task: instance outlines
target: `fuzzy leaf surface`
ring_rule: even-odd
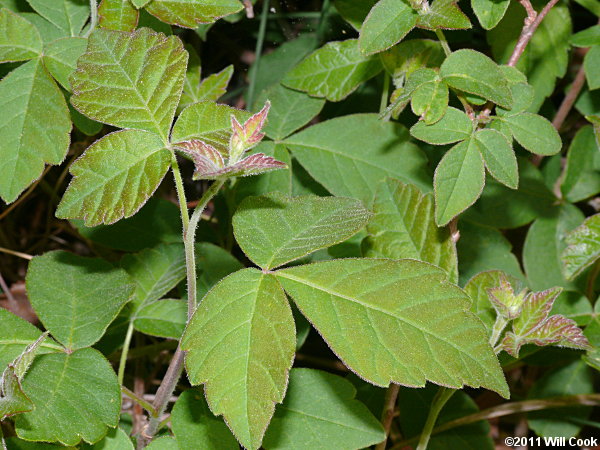
[[[45,46],[43,58],[45,66],[50,73],[67,91],[71,91],[71,87],[69,79],[76,69],[76,63],[78,58],[85,52],[87,45],[87,39],[76,37],[67,37],[56,40]]]
[[[443,145],[461,141],[468,139],[472,135],[473,126],[472,122],[464,112],[452,107],[448,107],[443,117],[435,123],[429,124],[425,121],[420,121],[411,127],[410,134],[417,139],[435,145]]]
[[[153,302],[142,307],[137,311],[133,322],[135,329],[143,333],[153,336],[176,339],[180,339],[187,323],[187,303],[179,299],[166,299]]]
[[[37,57],[42,51],[42,41],[38,31],[30,22],[6,8],[0,8],[0,62],[6,62],[23,61]]]
[[[201,24],[214,22],[220,18],[237,12],[243,9],[242,4],[237,0],[153,0],[145,7],[148,12],[164,22],[182,27],[195,29]]]
[[[559,134],[549,121],[543,117],[535,114],[525,112],[520,114],[509,116],[503,119],[508,125],[514,137],[518,143],[526,149],[533,153],[541,155],[552,155],[558,153],[562,147],[562,143]]]
[[[383,427],[365,405],[355,398],[356,390],[351,382],[341,377],[323,371],[304,368],[291,369],[289,387],[284,403],[277,408],[265,437],[264,446],[268,450],[282,449],[307,450],[325,448],[335,448],[341,450],[349,450],[369,447],[385,439]]]
[[[573,279],[579,275],[583,270],[593,264],[600,256],[600,213],[587,218],[579,227],[567,234],[566,241],[568,245],[564,250],[561,257],[564,267],[564,273],[567,279]]]
[[[124,33],[102,29],[95,30],[90,36],[87,51],[78,61],[77,69],[71,79],[74,94],[70,101],[75,108],[85,115],[100,122],[123,128],[131,128],[151,131],[161,136],[165,142],[182,90],[187,60],[187,55],[180,40],[174,36],[169,37],[146,28],[141,28],[132,33]]]
[[[483,129],[474,134],[474,139],[477,140],[479,150],[483,157],[486,167],[491,175],[497,180],[503,184],[513,189],[518,188],[519,177],[517,160],[511,144],[507,138],[498,131],[491,129]]]
[[[407,130],[400,124],[380,121],[376,114],[357,114],[336,118],[320,123],[287,138],[284,143],[310,175],[334,195],[352,197],[360,199],[367,205],[371,203],[376,191],[377,183],[387,177],[396,178],[404,182],[414,184],[425,192],[431,190],[431,181],[426,169],[427,159],[423,152],[411,142]],[[344,139],[340,140],[338,135],[344,132]]]
[[[434,200],[432,194],[422,194],[415,186],[405,184],[397,180],[387,179],[379,184],[379,188],[373,206],[374,217],[368,222],[367,229],[369,235],[363,244],[366,251],[365,256],[370,257],[398,259],[414,259],[430,263],[439,267],[446,271],[451,282],[457,282],[458,278],[456,247],[447,228],[438,228],[434,219]]]
[[[79,36],[80,33],[90,14],[90,10],[89,3],[84,0],[55,0],[51,1],[45,0],[26,0],[35,11],[68,36]]]
[[[440,69],[440,75],[448,85],[459,90],[480,96],[497,104],[506,108],[511,108],[513,100],[511,93],[506,81],[498,65],[488,57],[480,53],[470,49],[463,49],[454,52],[446,58]]]
[[[122,31],[131,32],[136,28],[139,17],[139,11],[132,5],[130,0],[102,0],[98,8],[98,23],[101,27],[117,31]]]
[[[447,275],[443,270],[429,264],[413,260],[344,259],[322,262],[280,270],[275,273],[286,291],[333,350],[348,367],[373,384],[385,387],[391,382],[409,386],[424,386],[427,380],[441,385],[459,388],[466,385],[491,389],[508,397],[508,388],[496,357],[487,342],[484,325],[469,311],[470,300],[462,290],[446,281]]]
[[[7,203],[13,202],[21,192],[42,174],[45,163],[56,165],[63,161],[69,148],[71,125],[68,108],[60,90],[43,66],[41,59],[35,59],[19,66],[0,81],[0,110],[4,111],[0,118],[0,197]]]
[[[170,165],[171,155],[160,138],[156,134],[140,130],[122,130],[105,136],[89,147],[82,156],[71,165],[70,170],[73,177],[56,212],[58,218],[83,218],[87,226],[113,223],[124,217],[131,217],[143,206],[159,185]]]
[[[374,56],[365,56],[360,52],[358,40],[351,39],[340,42],[330,42],[312,53],[286,75],[282,82],[287,87],[305,92],[312,96],[323,97],[333,102],[341,101],[353,92],[359,85],[375,76],[382,70],[382,66],[378,58]]]
[[[364,21],[360,30],[359,45],[361,50],[364,54],[368,55],[380,52],[389,48],[404,38],[413,28],[416,24],[418,15],[416,11],[407,3],[397,0],[380,0],[371,10]]]
[[[263,273],[255,269],[243,269],[224,279],[210,291],[200,304],[190,322],[182,339],[182,348],[187,351],[186,368],[192,385],[205,384],[205,392],[211,411],[216,415],[223,415],[230,428],[243,446],[255,450],[260,447],[266,428],[271,419],[276,403],[282,402],[287,386],[288,372],[291,367],[295,351],[295,327],[291,309],[280,285],[272,275]]]
[[[431,30],[435,30],[440,28],[445,29],[467,29],[472,27],[468,18],[459,8],[456,0],[435,0],[429,8],[420,12],[417,23],[417,27]]]
[[[456,145],[447,152],[440,162],[435,172],[434,183],[436,210],[436,221],[439,226],[446,225],[450,220],[473,204],[479,197],[483,189],[485,181],[485,175],[484,162],[475,139],[470,139]]]
[[[63,251],[52,251],[36,257],[30,262],[26,279],[27,291],[32,305],[47,330],[51,332],[53,337],[70,350],[90,346],[99,340],[125,303],[131,299],[133,288],[127,275],[123,270],[114,268],[109,262],[96,258],[86,258]]]
[[[246,198],[239,206],[233,218],[233,227],[237,242],[248,257],[259,266],[265,269],[271,269],[282,265],[318,250],[342,242],[353,235],[366,225],[370,215],[361,202],[351,198],[306,196],[288,197],[278,194],[272,194],[267,196]]]
[[[200,448],[204,450],[239,450],[239,445],[223,421],[215,417],[210,410],[204,397],[202,389],[188,389],[182,393],[173,407],[171,418],[172,429],[177,439],[180,450],[192,450]]]
[[[24,380],[23,387],[32,401],[37,406],[35,410],[18,416],[15,425],[17,434],[21,439],[53,442],[57,441],[65,445],[74,446],[82,440],[91,443],[99,441],[106,435],[109,427],[117,427],[121,403],[120,388],[117,377],[109,363],[96,349],[85,348],[69,354],[62,353],[43,355],[37,358]]]
[[[491,0],[471,0],[471,4],[474,12],[483,28],[487,30],[493,29],[502,19],[510,3],[510,0],[501,0],[497,1]]]

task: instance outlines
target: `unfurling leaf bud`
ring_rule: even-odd
[[[263,109],[248,119],[242,126],[232,114],[231,121],[233,133],[230,142],[230,146],[229,165],[237,163],[245,152],[253,148],[263,139],[264,135],[261,131],[265,123],[270,107],[270,102],[267,100]]]

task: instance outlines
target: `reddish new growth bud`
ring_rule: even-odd
[[[219,151],[212,146],[202,141],[193,139],[193,140],[181,142],[175,145],[175,148],[190,156],[192,159],[195,165],[194,179],[204,179],[206,174],[208,174],[217,172],[224,167],[224,161]]]
[[[270,103],[268,100],[262,110],[251,117],[242,126],[232,114],[231,118],[231,122],[233,133],[230,142],[230,164],[234,164],[238,162],[243,153],[254,147],[263,139],[264,135],[261,131],[265,123],[270,107]]]

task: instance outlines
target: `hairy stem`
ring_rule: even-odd
[[[251,110],[254,100],[256,85],[256,81],[260,64],[261,57],[269,12],[269,0],[263,0],[263,7],[261,13],[258,35],[255,50],[255,60],[253,65],[253,69],[250,74],[250,82],[247,94],[247,109]]]
[[[489,343],[491,347],[495,347],[496,344],[501,335],[505,328],[508,322],[503,316],[498,315],[495,322],[493,326],[492,333],[490,338]]]
[[[121,386],[121,390],[122,394],[135,402],[147,411],[152,415],[156,413],[152,404],[142,398],[124,386]]]
[[[380,114],[383,114],[385,111],[388,103],[390,83],[390,78],[389,74],[385,71],[383,73],[383,86],[381,99],[380,104]]]
[[[392,383],[388,388],[386,392],[384,403],[384,408],[382,414],[381,422],[385,431],[386,438],[376,446],[374,450],[385,450],[390,430],[393,420],[395,409],[396,404],[400,386],[397,384]]]
[[[417,450],[426,450],[429,441],[436,421],[441,411],[447,402],[457,390],[455,389],[440,387],[434,398],[424,427],[419,439]]]
[[[118,371],[118,379],[119,385],[123,386],[124,375],[128,353],[134,329],[133,325],[133,321],[130,321],[126,334],[120,359]]]
[[[97,4],[97,0],[90,0],[90,26],[84,37],[88,37],[96,27],[98,20]]]
[[[445,35],[441,29],[436,29],[435,32],[442,47],[446,56],[449,56],[452,52],[450,48],[446,38]]]

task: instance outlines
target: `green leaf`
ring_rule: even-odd
[[[430,67],[439,67],[445,58],[441,44],[437,41],[425,39],[411,39],[402,42],[381,54],[380,57],[385,70],[396,79],[410,76],[413,72],[421,68]]]
[[[447,85],[440,80],[436,80],[433,82],[425,83],[418,87],[413,93],[411,97],[411,106],[413,111],[416,115],[420,116],[424,123],[428,125],[434,124],[444,117],[447,111],[449,94]]]
[[[480,23],[485,30],[490,30],[496,27],[502,18],[503,18],[510,3],[510,0],[471,0],[471,6]]]
[[[363,242],[363,249],[368,257],[399,259],[414,259],[430,263],[439,267],[446,271],[451,282],[457,282],[458,277],[456,248],[448,228],[437,228],[434,219],[434,209],[433,194],[423,194],[414,186],[404,184],[397,180],[387,179],[379,184],[378,192],[373,205],[374,216],[369,222],[367,226],[368,237]]]
[[[461,236],[457,244],[459,267],[459,281],[461,285],[480,272],[491,270],[501,270],[511,276],[524,282],[525,278],[521,270],[519,262],[515,255],[511,252],[512,244],[499,230],[489,227],[483,226],[461,219],[458,226]]]
[[[121,403],[120,387],[116,375],[107,360],[95,349],[86,348],[70,353],[49,354],[38,357],[24,380],[23,388],[36,406],[36,410],[17,416],[15,424],[17,435],[26,440],[54,442],[58,441],[65,445],[74,446],[82,440],[91,443],[101,440],[107,434],[107,427],[117,427]]]
[[[5,8],[0,8],[0,62],[6,62],[23,61],[37,57],[42,53],[42,43],[41,38],[37,30],[30,22],[9,10]]]
[[[90,12],[89,2],[82,0],[54,0],[50,2],[46,0],[27,0],[33,9],[68,36],[79,36],[84,25],[88,19]]]
[[[105,438],[93,445],[83,444],[80,446],[81,450],[133,450],[134,448],[132,441],[126,432],[120,428],[116,428],[108,431],[108,432]],[[148,445],[146,448],[150,448]],[[165,450],[164,446],[162,450]]]
[[[33,12],[26,12],[18,14],[34,25],[38,32],[44,44],[48,44],[57,39],[68,37],[69,33],[65,32],[51,23],[38,14]]]
[[[417,22],[418,13],[408,4],[401,0],[379,0],[376,5],[372,8],[364,21],[360,30],[359,45],[362,53],[368,55],[380,52],[389,48],[399,42],[413,29]]]
[[[566,280],[562,273],[563,267],[561,256],[567,244],[565,240],[567,234],[583,222],[584,217],[580,210],[571,204],[565,204],[558,207],[547,216],[538,218],[528,230],[523,249],[523,263],[530,288],[535,291],[539,291],[560,285],[566,289],[578,291],[582,290],[578,285]]]
[[[170,165],[171,155],[157,135],[141,130],[122,130],[105,136],[86,149],[84,155],[71,165],[70,170],[73,177],[56,211],[56,216],[62,218],[83,218],[87,226],[113,223],[124,217],[130,217],[139,210],[158,187]]]
[[[133,5],[136,9],[140,9],[146,6],[151,0],[130,0]]]
[[[334,102],[342,100],[352,93],[359,85],[377,75],[383,69],[380,60],[375,56],[363,56],[359,49],[358,40],[352,39],[340,42],[330,42],[312,53],[286,75],[282,82],[287,87],[305,92],[312,96],[322,97]]]
[[[138,253],[125,255],[121,261],[121,266],[130,276],[135,288],[132,304],[134,316],[141,307],[159,300],[185,278],[185,258],[184,249],[181,244],[161,244],[155,247],[146,249]]]
[[[106,261],[96,258],[86,258],[63,251],[53,251],[33,258],[29,265],[26,280],[29,299],[40,320],[58,341],[70,350],[91,346],[101,338],[108,326],[114,319],[125,303],[131,299],[133,288],[127,275],[123,270],[115,268]]]
[[[132,5],[130,0],[102,0],[98,8],[98,25],[104,28],[112,30],[131,32],[136,28],[139,18],[139,14],[136,8]]]
[[[0,378],[0,420],[3,420],[8,417],[31,411],[35,408],[33,403],[23,391],[18,376],[16,375],[13,367],[8,366]],[[4,443],[1,435],[0,440]]]
[[[561,150],[562,144],[559,134],[549,121],[543,117],[535,114],[525,112],[520,114],[504,117],[502,118],[508,125],[514,137],[518,143],[526,149],[533,153],[541,155],[552,155],[557,153]]]
[[[470,300],[462,290],[446,281],[447,274],[443,270],[429,264],[412,260],[345,259],[322,262],[280,270],[275,273],[286,291],[343,362],[363,378],[376,385],[386,386],[391,382],[411,386],[424,386],[427,380],[444,386],[460,388],[464,385],[492,389],[504,396],[508,396],[508,389],[498,362],[487,340],[484,326],[469,310]]]
[[[206,394],[211,411],[217,415],[223,415],[230,428],[245,448],[259,449],[265,431],[274,411],[275,403],[282,402],[286,389],[288,372],[291,367],[295,351],[295,328],[291,310],[284,293],[273,275],[263,273],[255,269],[243,269],[226,278],[213,288],[200,304],[190,322],[182,339],[181,347],[186,351],[186,368],[191,384],[205,384]]]
[[[214,147],[223,154],[227,155],[229,142],[232,133],[231,128],[231,116],[234,115],[241,124],[250,118],[251,113],[233,108],[229,106],[206,101],[190,105],[182,111],[173,128],[171,135],[171,142],[175,143],[195,139],[200,140]]]
[[[324,99],[311,97],[305,93],[286,88],[279,84],[275,84],[261,94],[257,99],[255,104],[263,106],[268,99],[271,103],[267,123],[263,130],[268,137],[274,140],[282,140],[298,129],[304,126],[312,119],[320,113],[325,103]]]
[[[589,89],[592,90],[600,88],[600,44],[592,47],[584,57],[584,67],[586,78],[588,85]]]
[[[136,330],[149,335],[167,338],[180,339],[187,323],[187,304],[185,301],[176,299],[166,299],[153,302],[141,307],[136,313],[133,323]]]
[[[583,361],[577,360],[565,366],[554,369],[535,381],[527,396],[528,399],[543,399],[549,397],[555,397],[594,393],[594,379],[592,371]],[[568,438],[576,436],[582,428],[581,421],[585,421],[591,414],[593,408],[582,406],[573,407],[527,413],[529,427],[539,436],[564,437]]]
[[[446,225],[451,220],[470,206],[479,198],[485,183],[485,177],[484,162],[479,149],[479,145],[475,139],[470,139],[454,146],[445,154],[436,169],[434,177],[434,189],[436,208],[436,223],[440,226]]]
[[[216,101],[224,94],[234,71],[233,65],[229,65],[228,67],[217,73],[211,75],[206,78],[199,84],[196,93],[195,91],[196,98],[195,102],[202,101]]]
[[[366,225],[370,215],[360,201],[351,198],[310,196],[288,197],[275,193],[267,196],[246,198],[239,206],[232,220],[236,240],[249,259],[264,269],[272,269],[309,254],[315,251],[344,241]]]
[[[566,165],[564,171],[564,177],[560,187],[563,195],[569,202],[577,202],[593,196],[600,192],[600,153],[595,141],[594,132],[592,126],[584,126],[578,130],[570,145],[567,155]]]
[[[97,29],[90,35],[87,51],[78,59],[76,72],[71,78],[73,93],[71,102],[75,108],[85,115],[95,120],[122,128],[132,128],[150,131],[159,134],[165,143],[182,90],[187,60],[187,55],[180,40],[173,36],[169,37],[146,28],[142,28],[132,33],[122,33],[109,30]]]
[[[81,220],[71,220],[80,234],[91,241],[113,249],[128,251],[138,251],[149,247],[153,247],[162,242],[167,243],[181,242],[181,221],[179,217],[179,210],[177,206],[169,201],[154,197],[145,204],[135,216],[120,221],[110,226],[102,225],[94,227],[86,227]]]
[[[146,6],[146,10],[163,22],[182,27],[195,29],[200,24],[214,22],[220,18],[237,12],[243,9],[242,4],[237,0],[188,0],[184,1],[178,0],[153,0]]]
[[[0,196],[7,203],[13,202],[25,188],[41,176],[45,163],[56,165],[63,161],[69,148],[71,125],[68,108],[61,92],[43,66],[40,58],[28,62],[18,67],[0,81],[0,110],[5,111],[0,117]]]
[[[21,354],[25,351],[26,347],[38,340],[42,334],[38,328],[3,308],[0,308],[0,323],[2,326],[0,329],[0,369],[4,368]],[[60,345],[53,343],[50,339],[46,339],[37,350],[37,354],[42,354],[50,352],[62,351],[64,349]]]
[[[454,52],[446,58],[440,69],[440,75],[446,83],[452,87],[469,93],[478,95],[499,105],[506,108],[511,108],[513,101],[511,93],[503,74],[497,64],[488,57],[483,54],[470,49],[463,49]]]
[[[566,241],[568,245],[562,253],[561,257],[564,267],[564,272],[565,276],[568,280],[572,280],[582,273],[588,267],[594,263],[600,256],[600,214],[595,214],[585,220],[582,224],[572,231],[566,237]]]
[[[239,445],[223,421],[216,418],[209,409],[201,389],[188,389],[181,394],[173,407],[171,415],[171,426],[180,450],[193,450],[197,449],[210,450],[239,450]]]
[[[178,441],[173,437],[169,435],[164,435],[154,439],[144,448],[147,450],[181,450],[185,447],[181,447]]]
[[[429,9],[422,9],[419,14],[417,25],[418,27],[432,30],[441,29],[466,29],[471,28],[471,24],[468,18],[460,9],[457,4],[457,0],[436,0]]]
[[[461,141],[468,139],[471,135],[473,130],[473,123],[465,113],[453,107],[448,107],[445,114],[442,119],[435,123],[430,125],[423,121],[417,122],[410,130],[410,134],[417,139],[432,144],[439,145],[443,145]]]
[[[237,259],[224,249],[211,243],[203,242],[196,244],[195,248],[196,252],[196,263],[198,275],[197,299],[199,302],[207,292],[222,279],[245,267]]]
[[[309,450],[320,448],[353,449],[367,448],[385,439],[384,430],[379,422],[362,402],[355,399],[356,389],[351,382],[341,377],[322,371],[304,368],[291,369],[288,393],[282,405],[278,407],[265,436],[264,447],[268,449]]]
[[[364,20],[377,1],[378,0],[363,0],[359,2],[352,0],[335,0],[333,4],[343,18],[358,31],[359,31]]]
[[[414,184],[424,191],[431,191],[430,177],[426,168],[427,162],[426,157],[422,151],[410,141],[407,130],[400,124],[378,120],[377,114],[357,114],[336,118],[320,123],[287,138],[284,143],[310,175],[334,195],[358,198],[368,205],[372,202],[378,182],[387,177],[397,178],[404,182]],[[338,138],[342,132],[344,139]]]
[[[476,132],[473,138],[477,141],[479,149],[483,157],[486,167],[491,175],[497,180],[503,184],[513,189],[518,188],[519,178],[517,160],[510,141],[498,131],[491,129],[484,129]]]
[[[85,52],[87,45],[87,39],[76,37],[67,37],[56,40],[45,46],[43,58],[45,66],[50,73],[67,91],[71,92],[71,85],[69,81],[70,76],[75,72],[77,59]]]
[[[580,47],[589,47],[597,45],[600,45],[600,25],[595,25],[572,35],[570,41],[573,46]]]

